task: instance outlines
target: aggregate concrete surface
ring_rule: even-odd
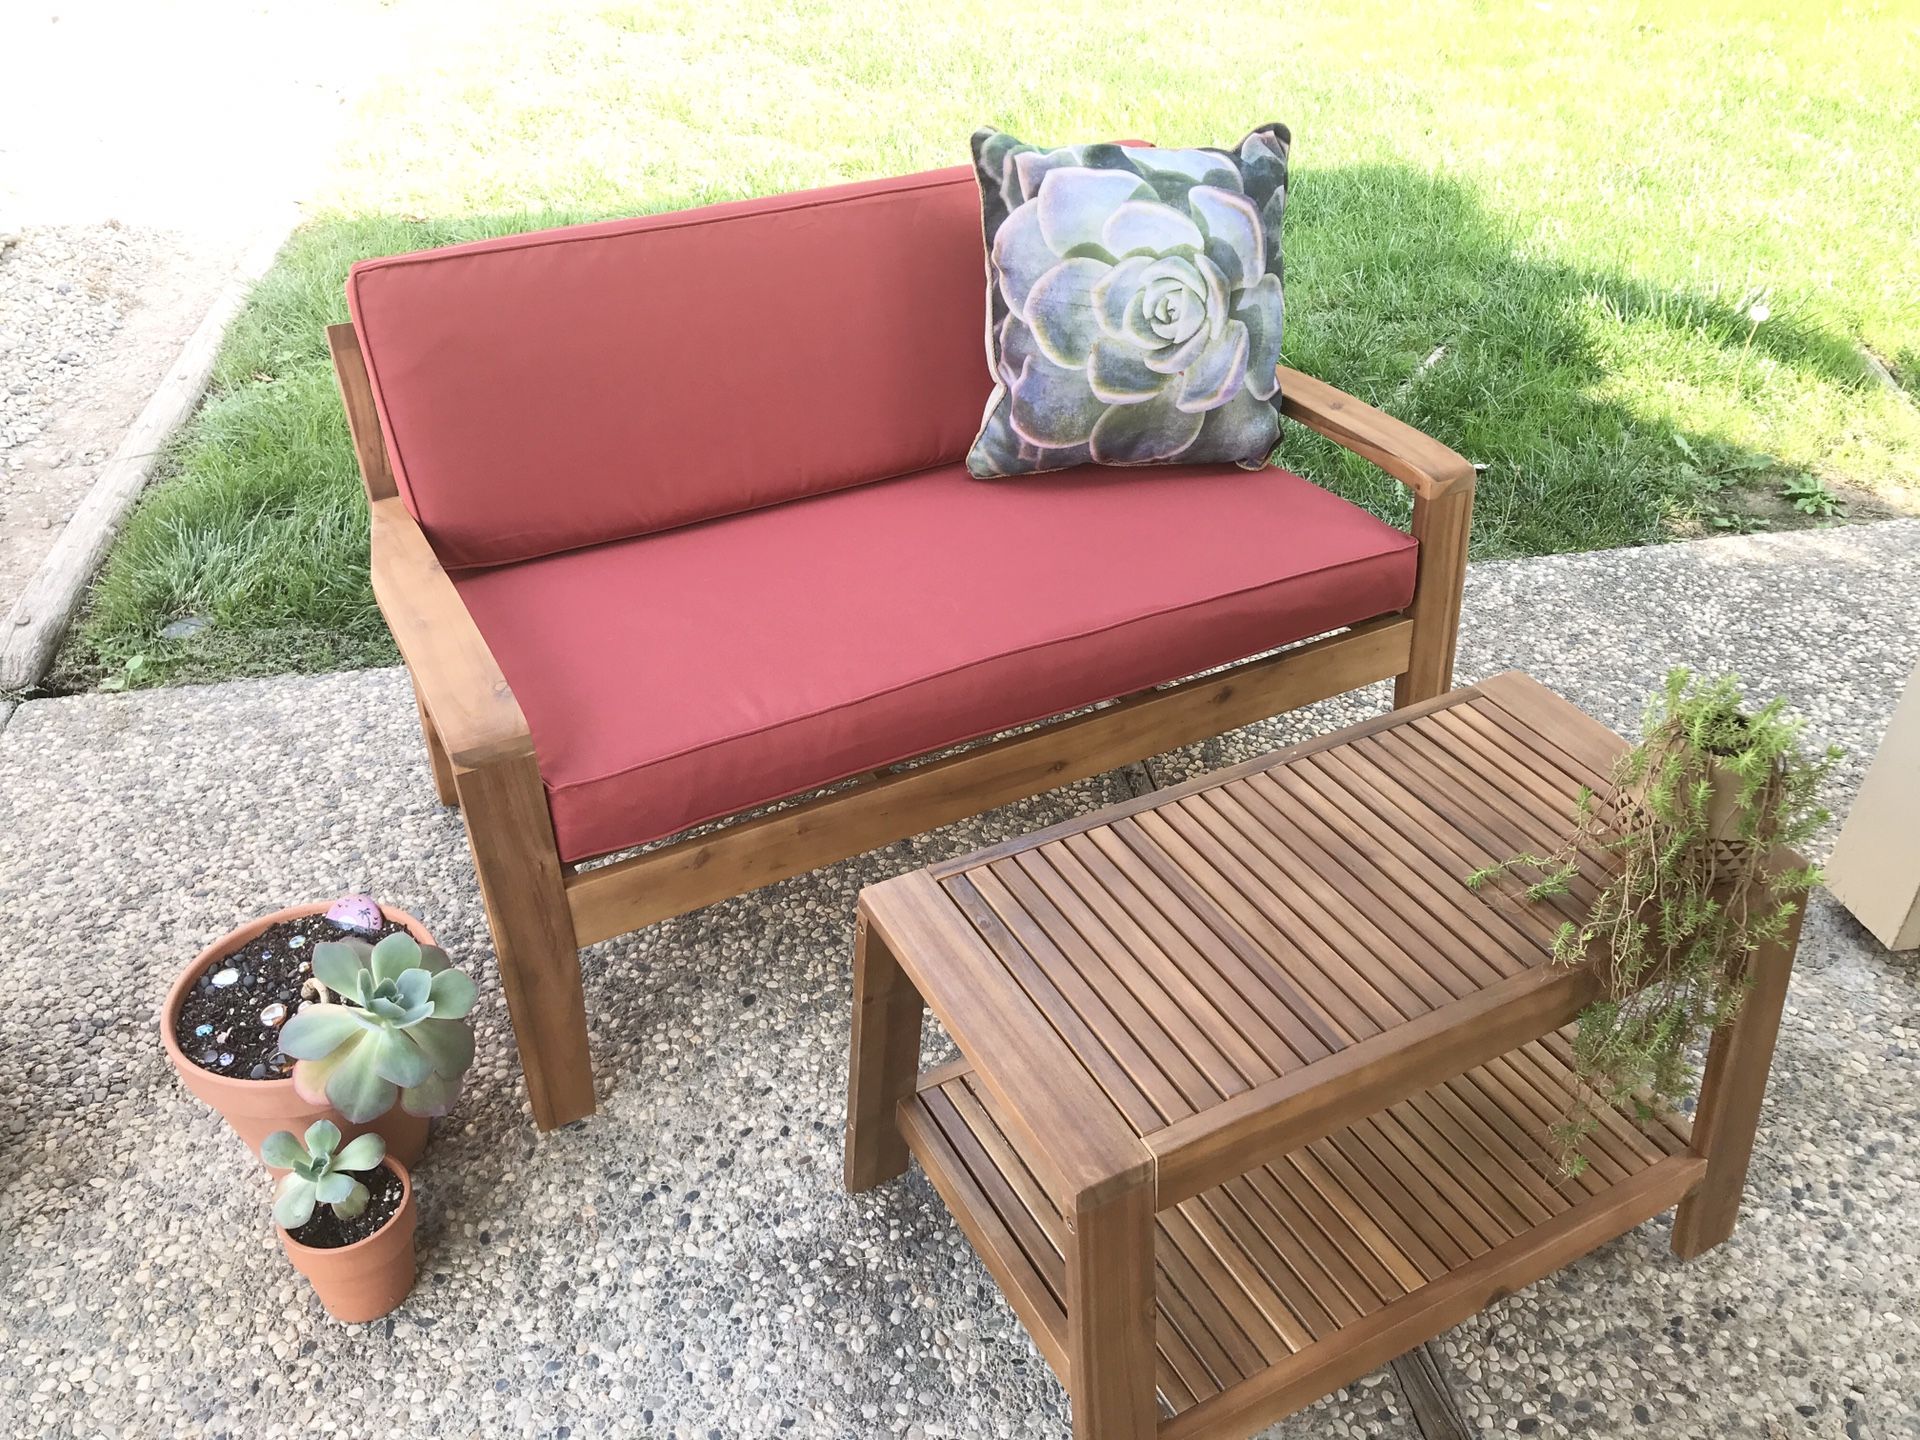
[[[372,40],[382,12],[376,0],[198,0],[192,5],[153,5],[140,0],[14,0],[0,9],[0,56],[5,57],[5,83],[0,85],[0,616],[18,597],[253,242],[285,229],[319,166],[348,95],[383,51]]]
[[[0,729],[0,1168],[0,1434],[63,1436],[282,1436],[1061,1437],[1068,1432],[1064,1397],[921,1175],[851,1198],[839,1185],[852,915],[861,884],[1130,794],[1136,772],[1108,775],[593,948],[585,969],[603,1111],[586,1124],[542,1137],[529,1124],[458,814],[433,802],[404,673],[381,671],[25,702]],[[1484,1432],[1552,1436],[1920,1436],[1920,956],[1887,954],[1823,894],[1810,912],[1740,1225],[1731,1242],[1690,1265],[1672,1260],[1658,1219],[1453,1331],[1437,1347],[1467,1414]],[[260,910],[364,887],[421,914],[480,981],[479,1063],[421,1167],[420,1284],[391,1320],[356,1330],[331,1323],[277,1250],[268,1215],[269,1183],[232,1135],[175,1082],[154,1031],[170,977],[207,939]],[[1920,522],[1897,523],[1476,566],[1470,576],[1460,678],[1524,667],[1611,723],[1627,727],[1669,663],[1739,670],[1757,693],[1795,696],[1817,737],[1849,747],[1832,796],[1842,814],[1920,650]],[[1385,702],[1381,687],[1150,762],[1158,784],[1363,717]],[[1385,1373],[1369,1377],[1271,1430],[1272,1437],[1415,1437],[1407,1405]]]

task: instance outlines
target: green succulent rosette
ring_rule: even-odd
[[[477,998],[474,982],[435,947],[422,947],[406,932],[397,932],[370,946],[361,940],[322,943],[314,949],[313,975],[339,999],[305,1004],[281,1031],[281,1049],[296,1060],[292,1075],[295,1091],[312,1104],[331,1104],[356,1125],[367,1123],[398,1104],[411,1115],[438,1116],[451,1109],[474,1057],[474,1031],[466,1018]]]

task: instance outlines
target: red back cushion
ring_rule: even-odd
[[[347,291],[401,494],[447,566],[466,567],[504,563],[642,534],[948,463],[967,453],[991,386],[983,349],[983,253],[979,204],[970,167],[953,169],[494,240],[363,262],[352,268]]]

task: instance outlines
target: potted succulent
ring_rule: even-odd
[[[372,1132],[344,1142],[340,1128],[324,1118],[308,1127],[302,1140],[284,1129],[266,1137],[262,1157],[285,1172],[278,1183],[273,1211],[277,1235],[294,1267],[307,1277],[328,1314],[348,1323],[363,1323],[385,1316],[404,1299],[414,1285],[416,1209],[407,1167],[387,1157],[383,1139]]]
[[[425,1148],[429,1117],[452,1103],[448,1087],[373,1112],[358,1104],[351,1118],[328,1098],[326,1077],[301,1085],[299,1058],[285,1047],[287,1032],[305,1009],[334,1004],[334,995],[314,971],[321,955],[342,943],[364,947],[399,935],[427,965],[448,968],[428,929],[408,913],[361,894],[334,901],[288,908],[254,919],[207,947],[181,972],[168,993],[161,1017],[162,1041],[170,1061],[188,1090],[217,1111],[257,1155],[267,1135],[282,1129],[303,1130],[319,1118],[329,1119],[351,1136],[374,1129],[385,1138],[389,1153],[405,1164],[415,1163]]]
[[[281,1049],[295,1060],[291,1077],[295,1091],[308,1102],[332,1104],[353,1124],[372,1124],[397,1106],[403,1113],[423,1117],[444,1114],[452,1107],[474,1055],[474,1035],[466,1018],[477,996],[473,979],[451,965],[443,952],[398,930],[370,945],[359,937],[316,946],[312,963],[313,985],[320,995],[287,1021],[280,1034]]]
[[[1704,1039],[1735,1016],[1747,990],[1749,959],[1762,944],[1781,935],[1820,873],[1813,865],[1778,869],[1769,864],[1776,847],[1799,847],[1828,819],[1817,793],[1840,750],[1809,754],[1802,746],[1803,721],[1779,698],[1757,709],[1747,707],[1736,676],[1704,680],[1675,668],[1648,706],[1641,740],[1617,759],[1606,798],[1581,789],[1569,838],[1550,855],[1524,854],[1468,876],[1476,888],[1520,870],[1534,872],[1520,892],[1528,901],[1567,894],[1584,854],[1604,858],[1609,876],[1581,922],[1565,921],[1554,938],[1554,959],[1567,965],[1596,961],[1606,992],[1581,1015],[1573,1056],[1582,1091],[1554,1132],[1569,1174],[1585,1168],[1579,1145],[1595,1129],[1599,1105],[1620,1106],[1645,1115],[1680,1105],[1697,1078],[1693,1058]]]

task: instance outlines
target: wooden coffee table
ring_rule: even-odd
[[[1591,863],[1569,899],[1526,906],[1466,888],[1471,869],[1559,839],[1580,785],[1602,788],[1621,739],[1524,675],[1509,674],[1223,772],[867,889],[859,911],[846,1184],[858,1192],[899,1174],[915,1155],[1070,1395],[1079,1440],[1246,1435],[1370,1370],[1676,1204],[1672,1248],[1689,1258],[1728,1237],[1736,1217],[1797,936],[1755,956],[1749,1001],[1712,1046],[1692,1134],[1675,1118],[1642,1125],[1609,1110],[1578,1179],[1562,1176],[1548,1131],[1570,1093],[1569,1023],[1599,991],[1592,972],[1549,963],[1552,930],[1580,913],[1603,872]],[[958,1043],[959,1061],[918,1074],[923,1002]]]

